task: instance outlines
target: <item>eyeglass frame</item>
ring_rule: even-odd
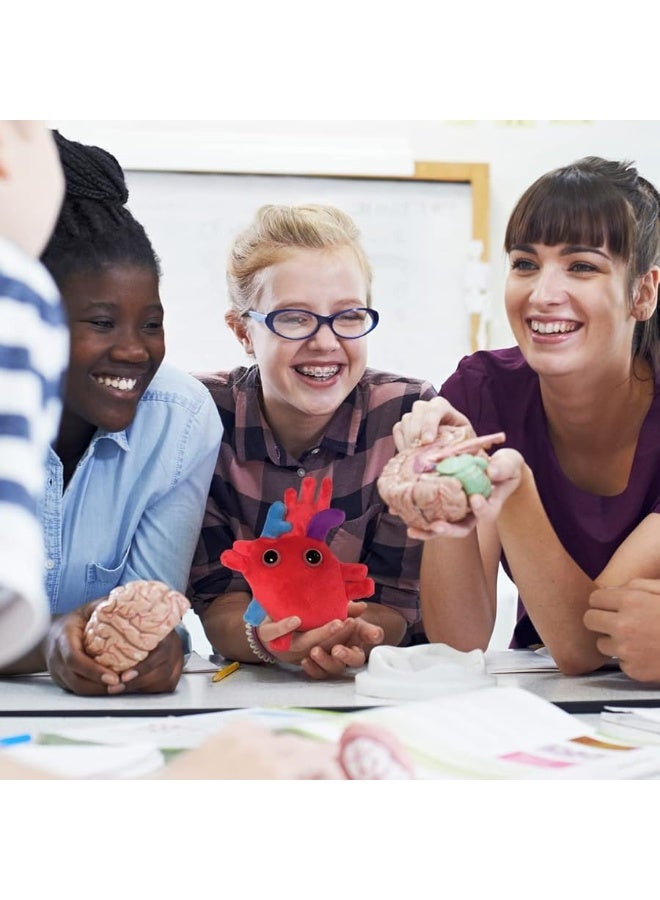
[[[323,316],[307,310],[296,308],[287,308],[277,309],[266,314],[253,310],[246,311],[243,315],[265,324],[271,332],[282,339],[295,341],[306,340],[316,335],[325,323],[339,340],[354,340],[364,337],[373,331],[379,322],[379,314],[376,310],[369,307],[356,307],[338,311],[328,316]],[[289,337],[281,334],[274,329],[273,322],[276,315],[287,313],[303,313],[316,319],[317,324],[315,329],[308,334],[300,337]],[[333,327],[333,320],[340,316],[355,311],[365,311],[371,316],[372,322],[367,331],[353,337],[338,334]]]

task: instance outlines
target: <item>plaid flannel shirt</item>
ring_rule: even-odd
[[[283,498],[286,487],[298,489],[303,476],[312,475],[319,481],[327,475],[333,480],[332,506],[345,512],[345,523],[329,533],[328,544],[340,561],[365,563],[375,583],[375,594],[367,600],[397,609],[409,624],[402,645],[426,642],[419,608],[419,571],[421,559],[421,543],[407,537],[405,524],[397,517],[389,514],[377,490],[377,477],[396,451],[391,430],[417,399],[429,399],[437,394],[431,383],[367,368],[359,383],[337,410],[318,444],[296,459],[288,454],[268,425],[261,409],[258,366],[200,377],[216,402],[224,427],[222,443],[209,494],[204,521],[191,572],[189,594],[194,609],[199,613],[218,596],[233,591],[251,591],[242,576],[221,565],[219,555],[237,539],[251,540],[260,535],[270,504]]]

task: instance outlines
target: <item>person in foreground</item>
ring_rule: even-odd
[[[355,722],[346,726],[336,741],[326,740],[273,731],[253,722],[245,721],[230,724],[219,733],[208,738],[198,747],[181,753],[148,777],[166,780],[412,780],[418,777],[418,769],[413,757],[391,732],[375,723]],[[59,779],[54,774],[12,756],[11,750],[0,750],[0,780],[37,779]]]
[[[61,424],[48,458],[48,476],[39,510],[46,537],[46,588],[54,621],[44,642],[4,673],[34,671],[46,667],[59,686],[80,694],[173,691],[183,668],[183,643],[178,631],[171,631],[140,664],[119,675],[83,652],[83,631],[96,605],[117,586],[136,580],[160,580],[175,590],[184,590],[203,515],[206,496],[220,442],[221,424],[211,397],[197,379],[164,364],[163,311],[159,295],[159,264],[146,233],[125,206],[129,194],[117,160],[104,150],[68,141],[56,132],[55,137],[67,182],[64,203],[53,235],[41,258],[58,285],[68,313],[71,345]]]
[[[256,364],[202,377],[217,405],[225,428],[191,576],[189,595],[211,644],[226,658],[248,662],[277,662],[299,666],[312,678],[340,676],[350,667],[363,665],[373,645],[414,643],[425,640],[419,621],[418,574],[422,545],[406,536],[404,523],[387,512],[375,485],[385,460],[395,452],[391,428],[416,400],[437,394],[429,383],[367,368],[367,335],[378,325],[378,315],[371,306],[371,270],[352,219],[331,205],[263,206],[250,226],[236,238],[229,256],[228,277],[230,304],[225,321]],[[346,513],[346,520],[327,540],[334,554],[344,563],[364,563],[375,584],[375,594],[366,602],[352,602],[347,620],[338,619],[308,631],[297,631],[300,621],[296,616],[252,626],[242,620],[252,596],[245,579],[220,564],[219,556],[238,539],[251,540],[260,535],[270,504],[283,498],[286,488],[298,488],[305,475],[333,479],[332,505]],[[292,633],[290,650],[273,652],[265,646],[270,640]]]
[[[625,673],[638,680],[660,679],[660,408],[659,335],[657,302],[660,256],[659,196],[654,187],[629,163],[589,157],[541,176],[521,197],[509,220],[504,243],[510,264],[505,293],[506,309],[517,347],[476,353],[464,359],[441,388],[441,398],[417,405],[394,429],[399,451],[434,439],[438,424],[470,424],[477,434],[506,432],[505,447],[492,453],[487,471],[494,487],[488,499],[474,494],[469,518],[460,524],[435,523],[412,533],[426,539],[421,572],[423,621],[430,640],[445,642],[460,649],[486,648],[495,620],[497,567],[500,559],[518,588],[520,600],[512,647],[546,646],[564,674],[593,672],[615,655]]]
[[[62,376],[68,357],[68,331],[57,287],[38,260],[59,212],[65,184],[52,136],[43,123],[31,121],[0,122],[0,665],[4,665],[31,649],[44,636],[50,620],[43,582],[44,558],[42,523],[37,513],[37,503],[46,479],[46,454],[57,429],[61,407]]]

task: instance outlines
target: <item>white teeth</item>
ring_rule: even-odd
[[[112,378],[108,376],[96,376],[96,381],[100,384],[118,389],[122,391],[130,391],[134,389],[137,383],[137,379],[131,378]]]
[[[535,332],[542,334],[569,333],[576,330],[578,326],[577,323],[563,321],[549,322],[542,322],[535,320],[531,320],[531,329]]]
[[[304,375],[322,379],[332,378],[339,370],[338,366],[315,367],[307,366],[297,367],[297,371]]]

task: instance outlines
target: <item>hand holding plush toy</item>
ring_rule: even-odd
[[[244,616],[245,621],[253,625],[261,624],[267,614],[274,622],[293,615],[301,619],[299,630],[305,631],[320,627],[334,619],[346,620],[349,601],[367,598],[374,593],[374,581],[367,576],[367,567],[362,564],[346,564],[338,561],[325,542],[328,532],[343,522],[346,515],[340,510],[329,508],[332,486],[331,478],[324,478],[315,501],[315,479],[309,476],[303,479],[299,497],[293,488],[286,489],[283,502],[277,501],[271,505],[260,537],[250,541],[238,540],[219,557],[222,564],[243,574],[254,594]],[[286,651],[290,647],[291,633],[270,641],[270,648],[275,651]]]

